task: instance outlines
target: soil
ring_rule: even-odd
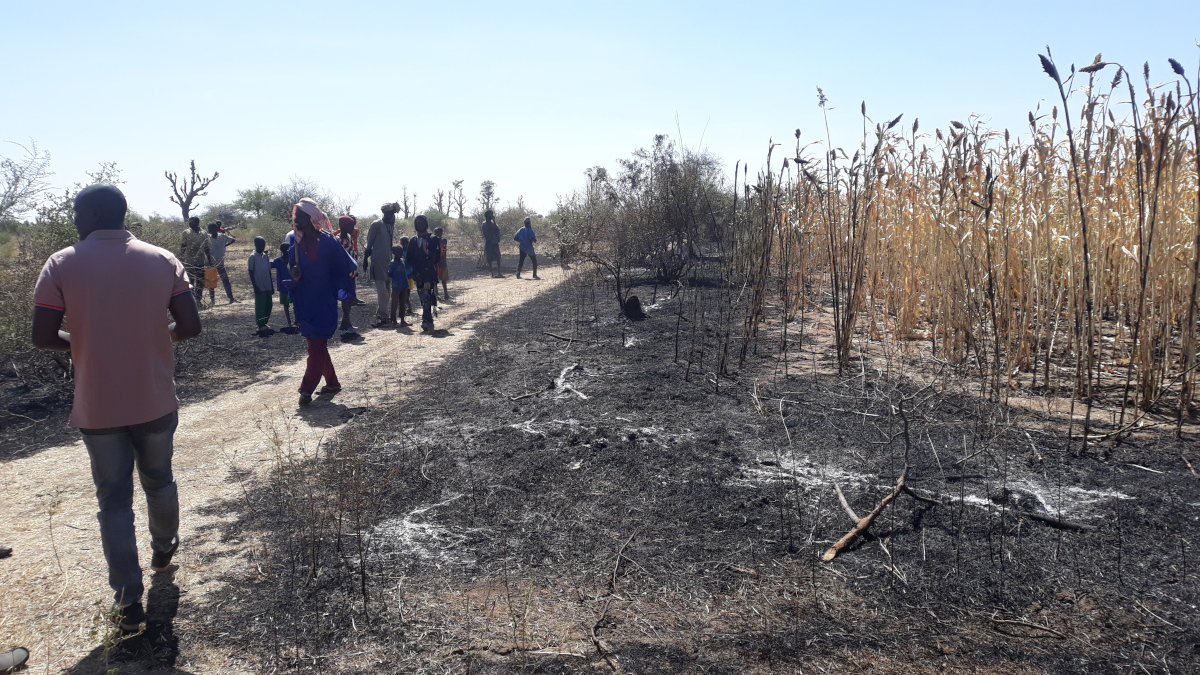
[[[203,368],[181,369],[182,414],[176,462],[185,519],[179,572],[152,580],[148,634],[108,649],[90,631],[95,602],[107,598],[86,468],[79,444],[36,449],[0,465],[0,481],[21,487],[23,498],[0,505],[0,522],[14,523],[3,601],[3,636],[27,644],[50,670],[100,673],[107,658],[126,672],[752,672],[1175,673],[1200,671],[1200,597],[1195,558],[1200,532],[1200,483],[1194,427],[1180,440],[1159,427],[1083,452],[1067,439],[1061,404],[1002,406],[969,394],[962,377],[943,367],[897,375],[895,355],[868,351],[854,372],[839,375],[820,311],[795,324],[787,357],[780,353],[780,325],[766,325],[744,362],[719,375],[721,332],[713,287],[638,287],[647,320],[623,320],[607,285],[579,273],[566,279],[544,266],[545,282],[467,278],[451,285],[461,300],[444,314],[449,336],[427,338],[377,331],[333,351],[347,391],[297,414],[293,392],[302,364],[298,337],[249,338],[233,327],[228,350],[210,347]],[[890,493],[902,472],[923,502],[902,494],[861,538],[828,563],[821,555],[854,524],[838,502],[836,485],[861,517]],[[217,308],[213,324],[245,320],[249,307]],[[475,272],[466,260],[457,262],[456,279]]]

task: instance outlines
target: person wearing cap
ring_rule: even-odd
[[[519,260],[516,274],[517,278],[520,278],[526,256],[530,259],[533,273],[532,279],[540,279],[537,273],[537,260],[534,247],[536,241],[536,237],[532,228],[530,216],[524,219],[524,227],[518,230],[513,239],[519,242]]]
[[[391,249],[394,244],[395,215],[399,210],[399,205],[395,203],[381,205],[382,218],[371,223],[368,230],[366,247],[364,253],[364,266],[368,267],[367,274],[375,287],[378,302],[375,325],[386,325],[390,320],[390,281],[387,272],[391,257]]]

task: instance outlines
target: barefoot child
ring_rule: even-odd
[[[248,258],[248,270],[254,292],[255,302],[255,317],[260,337],[267,334],[269,321],[272,310],[274,290],[271,277],[271,261],[265,250],[267,241],[261,236],[256,236],[254,240],[255,252]]]
[[[289,244],[285,242],[280,245],[281,255],[272,260],[271,267],[276,271],[276,286],[279,292],[279,300],[285,314],[287,325],[282,331],[286,332],[294,332],[293,324],[290,313],[291,298],[288,289],[291,281],[291,277],[287,263]]]
[[[448,302],[450,299],[447,286],[449,279],[447,243],[443,229],[439,227],[434,230],[434,236],[440,241],[439,248],[441,256],[438,262],[438,278],[442,286],[444,298]]]
[[[356,296],[356,279],[357,273],[353,273],[347,279],[343,280],[344,286],[339,290],[338,295],[342,311],[339,330],[342,331],[341,340],[350,341],[360,337],[351,321],[351,309],[358,304]],[[358,260],[358,239],[359,231],[356,225],[356,217],[349,215],[343,215],[338,218],[339,229],[336,235],[346,252],[354,259]]]
[[[392,292],[391,296],[390,317],[392,326],[397,324],[397,316],[402,300],[405,300],[408,290],[408,276],[404,259],[404,249],[399,246],[395,246],[391,248],[393,259],[388,268],[388,275],[391,281]],[[399,326],[409,326],[402,311],[399,317]]]

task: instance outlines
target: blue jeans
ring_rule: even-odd
[[[175,543],[179,525],[179,510],[177,488],[172,472],[173,436],[178,422],[177,411],[143,424],[107,429],[81,429],[90,460],[99,508],[98,518],[104,555],[109,569],[109,582],[117,605],[122,607],[140,601],[144,591],[134,525],[132,476],[135,465],[147,500],[148,521],[152,550],[169,551]]]

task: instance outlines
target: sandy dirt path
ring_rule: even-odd
[[[226,539],[219,534],[238,514],[217,514],[211,506],[239,497],[245,477],[269,470],[279,448],[268,439],[275,435],[293,452],[310,452],[363,408],[401,396],[409,389],[415,364],[430,364],[454,355],[473,334],[476,324],[528,301],[563,278],[560,268],[547,265],[540,270],[543,280],[515,279],[510,270],[502,280],[476,274],[450,284],[454,303],[441,305],[437,336],[386,330],[370,331],[359,345],[330,342],[331,354],[345,390],[334,398],[318,397],[310,408],[298,410],[296,390],[306,362],[300,346],[293,360],[265,370],[257,384],[230,390],[182,407],[175,442],[174,468],[181,501],[181,547],[174,581],[181,595],[174,624],[180,651],[173,672],[250,672],[250,665],[220,648],[220,632],[237,627],[213,625],[213,617],[194,616],[189,610],[198,598],[222,592],[227,575],[249,563],[256,542]],[[30,672],[81,672],[80,663],[99,646],[100,611],[107,610],[111,596],[99,539],[94,493],[85,447],[78,440],[0,465],[2,543],[15,549],[13,557],[0,561],[0,650],[19,645],[31,648]],[[138,486],[134,505],[148,592],[153,605],[144,499]],[[252,301],[215,310],[253,315]],[[360,289],[360,296],[374,308],[374,291]],[[120,672],[145,672],[135,664],[125,664]],[[455,267],[474,268],[473,261],[460,260]]]

